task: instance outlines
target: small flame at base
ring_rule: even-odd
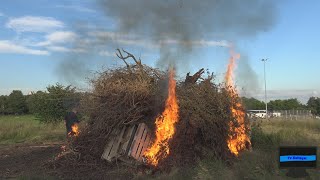
[[[169,144],[168,143],[169,141],[173,136],[175,132],[175,123],[178,122],[178,108],[179,110],[176,94],[176,82],[174,79],[174,71],[171,69],[169,72],[169,82],[168,95],[165,106],[165,109],[161,115],[157,117],[155,121],[156,127],[156,136],[155,140],[150,148],[145,151],[144,155],[146,158],[148,163],[154,166],[157,166],[160,159],[162,159],[168,156],[170,152]]]
[[[76,123],[71,126],[72,130],[72,131],[68,133],[69,136],[73,136],[77,137],[78,136],[80,132],[79,133],[79,128],[77,123]]]
[[[232,47],[230,52],[231,56],[228,66],[227,72],[225,77],[226,83],[230,97],[232,98],[232,105],[231,109],[232,115],[237,121],[238,126],[237,126],[232,122],[229,123],[230,131],[229,137],[227,141],[229,150],[235,155],[238,156],[239,152],[247,148],[247,146],[251,144],[250,140],[246,132],[247,130],[246,126],[245,125],[245,112],[241,109],[243,109],[242,104],[238,102],[236,104],[235,102],[235,98],[237,98],[237,92],[235,88],[234,87],[233,77],[233,73],[235,66],[235,60],[239,59],[241,54],[237,54],[233,51]]]

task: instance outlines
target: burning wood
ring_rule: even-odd
[[[157,166],[159,160],[163,159],[169,155],[170,149],[168,142],[173,136],[175,132],[175,125],[179,118],[178,113],[178,109],[179,109],[177,101],[176,92],[176,82],[174,79],[174,71],[171,69],[169,72],[169,81],[168,96],[166,102],[165,109],[161,115],[156,118],[155,122],[156,126],[156,130],[155,134],[156,136],[155,140],[150,148],[145,152],[145,156],[147,160],[147,162],[155,166]]]
[[[232,91],[213,83],[213,73],[204,79],[200,77],[204,72],[203,68],[192,76],[188,75],[185,82],[176,83],[173,70],[169,70],[168,94],[163,93],[163,85],[166,73],[162,71],[144,65],[131,54],[126,51],[118,51],[118,55],[127,65],[116,69],[110,69],[100,74],[97,79],[93,80],[93,92],[81,102],[84,112],[89,115],[90,119],[85,127],[73,142],[72,146],[84,157],[92,159],[105,159],[111,162],[116,159],[137,163],[142,162],[144,157],[146,163],[159,169],[168,168],[173,165],[183,165],[187,163],[192,163],[197,159],[210,155],[227,160],[232,152],[237,153],[242,150],[247,137],[245,134],[247,130],[243,122],[244,115],[241,110],[241,104],[230,104],[230,96],[236,99],[236,91]],[[232,72],[234,64],[230,64],[228,75]],[[127,63],[128,58],[133,58],[134,64]],[[232,85],[230,76],[226,76],[227,82]],[[233,122],[236,116],[242,117]],[[154,133],[154,140],[150,139]],[[232,114],[228,109],[232,108]],[[234,63],[234,57],[231,62]],[[234,146],[237,151],[233,150]]]
[[[237,100],[234,99],[238,97],[233,80],[235,65],[235,61],[240,58],[240,54],[236,54],[231,48],[230,53],[231,55],[226,74],[225,78],[228,91],[232,101],[231,109],[232,115],[237,121],[236,124],[232,121],[229,122],[230,130],[230,132],[228,140],[228,146],[230,150],[234,155],[238,156],[239,152],[243,150],[248,148],[251,144],[250,140],[247,133],[247,128],[245,122],[245,112],[243,111],[243,107],[241,103],[236,101]]]
[[[79,136],[79,128],[77,123],[76,123],[72,125],[71,128],[71,132],[68,133],[68,136],[73,137],[71,136],[75,137]]]

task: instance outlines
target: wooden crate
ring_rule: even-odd
[[[121,129],[115,129],[112,133],[106,145],[104,153],[103,153],[101,158],[111,162],[119,158],[124,160],[127,159],[133,159],[140,162],[144,162],[142,157],[144,152],[147,148],[149,146],[150,142],[151,139],[149,130],[145,124],[141,123],[138,125],[126,126]]]

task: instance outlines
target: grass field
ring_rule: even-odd
[[[279,170],[278,165],[278,154],[277,150],[280,145],[293,145],[302,146],[306,145],[313,146],[320,146],[320,120],[308,119],[310,120],[302,120],[298,121],[276,120],[265,121],[265,120],[253,123],[252,130],[252,144],[253,150],[250,152],[246,152],[242,153],[232,166],[227,166],[224,162],[217,160],[209,160],[209,159],[200,161],[195,168],[185,169],[177,169],[168,174],[162,175],[157,179],[168,179],[167,175],[172,179],[250,179],[291,179],[285,176],[287,170]],[[318,168],[317,170],[308,170],[311,179],[320,179],[320,172]],[[138,175],[137,179],[147,179],[150,177],[139,177]],[[320,165],[320,160],[318,159],[318,165]]]
[[[31,115],[24,115],[22,116],[0,116],[0,144],[26,143],[32,143],[53,142],[60,141],[65,139],[65,128],[63,123],[55,124],[44,124],[35,119],[35,117]]]
[[[252,143],[253,151],[249,152],[243,153],[236,162],[233,167],[227,167],[224,163],[220,162],[204,161],[200,162],[197,173],[197,176],[201,179],[208,179],[216,177],[221,177],[221,179],[238,179],[239,177],[243,177],[247,179],[289,179],[285,177],[286,170],[279,170],[277,158],[278,158],[277,150],[280,145],[293,145],[302,146],[306,145],[311,146],[320,146],[320,120],[308,119],[310,120],[302,120],[298,121],[290,120],[271,120],[267,121],[263,120],[262,121],[253,123],[252,136]],[[311,179],[316,179],[320,178],[320,170],[308,170]],[[317,163],[320,164],[319,158]]]
[[[254,122],[252,126],[252,133],[251,138],[253,150],[250,152],[243,152],[234,162],[231,166],[222,161],[218,160],[207,159],[196,162],[194,167],[172,170],[169,174],[165,173],[154,175],[146,175],[136,174],[134,179],[148,179],[152,178],[161,179],[290,179],[285,176],[286,170],[278,170],[278,156],[277,152],[279,145],[305,145],[320,146],[320,121],[311,119],[298,121],[292,120],[274,120]],[[27,115],[25,116],[0,116],[0,144],[28,143],[53,142],[61,141],[65,139],[65,131],[64,124],[50,125],[42,124],[35,120],[34,116]],[[320,171],[319,170],[308,170],[311,179],[318,179],[320,176]],[[119,175],[123,173],[119,168]],[[318,158],[318,166],[320,162]]]

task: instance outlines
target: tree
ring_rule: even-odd
[[[52,85],[47,87],[47,92],[43,92],[39,91],[36,93],[32,95],[28,101],[28,105],[31,111],[36,114],[36,115],[40,121],[45,122],[55,122],[62,121],[65,115],[72,107],[77,106],[78,103],[80,98],[79,94],[76,91],[76,89],[70,86],[65,87],[59,84],[55,84],[57,85]]]
[[[6,96],[2,95],[1,97],[0,95],[0,114],[8,114],[8,96]]]
[[[307,103],[307,107],[311,110],[312,114],[315,115],[319,116],[320,114],[320,98],[318,97],[310,97]]]
[[[8,113],[15,114],[20,114],[27,113],[28,110],[26,104],[26,100],[24,96],[20,90],[13,90],[9,96],[8,97]]]
[[[258,110],[265,109],[265,103],[254,98],[250,98],[242,97],[242,101],[244,106],[247,110]]]
[[[274,100],[269,102],[268,105],[268,109],[273,110],[291,110],[295,109],[296,110],[300,110],[305,109],[305,106],[295,98],[290,98],[292,99],[280,100]]]
[[[26,101],[28,109],[30,113],[35,114],[38,112],[41,107],[42,103],[39,103],[40,99],[40,98],[44,96],[45,92],[39,91],[35,92],[37,93],[33,93],[30,95],[28,95]]]

